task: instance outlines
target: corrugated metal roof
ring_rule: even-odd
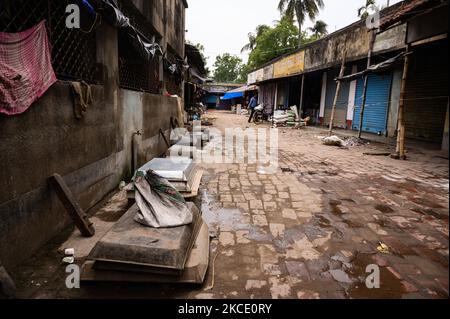
[[[442,4],[447,3],[448,5],[448,0],[413,0],[409,1],[405,1],[398,10],[396,10],[390,14],[382,18],[380,24],[380,29],[383,30],[396,23],[400,21],[403,21],[415,15],[422,13],[422,9],[423,10],[438,6]]]

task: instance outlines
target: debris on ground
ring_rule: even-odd
[[[377,248],[378,251],[384,254],[389,254],[390,252],[389,247],[385,244],[381,242],[380,242]]]
[[[354,147],[367,145],[371,144],[369,140],[351,136],[353,137],[347,137],[343,139],[344,141],[344,146],[347,147]]]
[[[329,146],[336,146],[341,147],[344,145],[344,141],[337,136],[331,136],[329,137],[323,138],[323,144]]]
[[[64,252],[65,256],[69,256],[67,257],[73,256],[75,255],[75,251],[74,248],[66,248]]]
[[[392,154],[389,152],[364,152],[363,155],[370,156],[389,156]]]
[[[62,261],[63,264],[73,264],[75,262],[75,258],[72,256],[67,256],[63,258]]]

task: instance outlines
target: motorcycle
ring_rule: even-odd
[[[269,121],[271,116],[272,116],[271,112],[266,112],[266,111],[263,104],[261,104],[255,107],[255,112],[253,120],[255,124],[260,124],[264,122],[262,121]]]

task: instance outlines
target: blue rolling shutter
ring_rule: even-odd
[[[386,132],[387,122],[387,118],[390,96],[392,80],[392,73],[385,74],[369,74],[368,83],[362,130],[366,132],[374,133],[384,135]],[[364,85],[364,79],[358,79],[357,84],[355,102],[355,109],[353,122],[352,126],[354,130],[359,130],[360,114]]]

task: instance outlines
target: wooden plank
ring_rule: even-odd
[[[84,237],[90,237],[94,236],[95,232],[93,225],[90,221],[77,201],[75,197],[63,179],[59,174],[55,174],[50,178],[51,184],[52,184],[59,199],[62,203],[69,214],[73,221]]]
[[[189,193],[181,193],[185,199],[196,197],[198,195],[201,181],[204,172],[202,171],[204,170],[198,170],[193,178],[192,189],[193,190]]]

